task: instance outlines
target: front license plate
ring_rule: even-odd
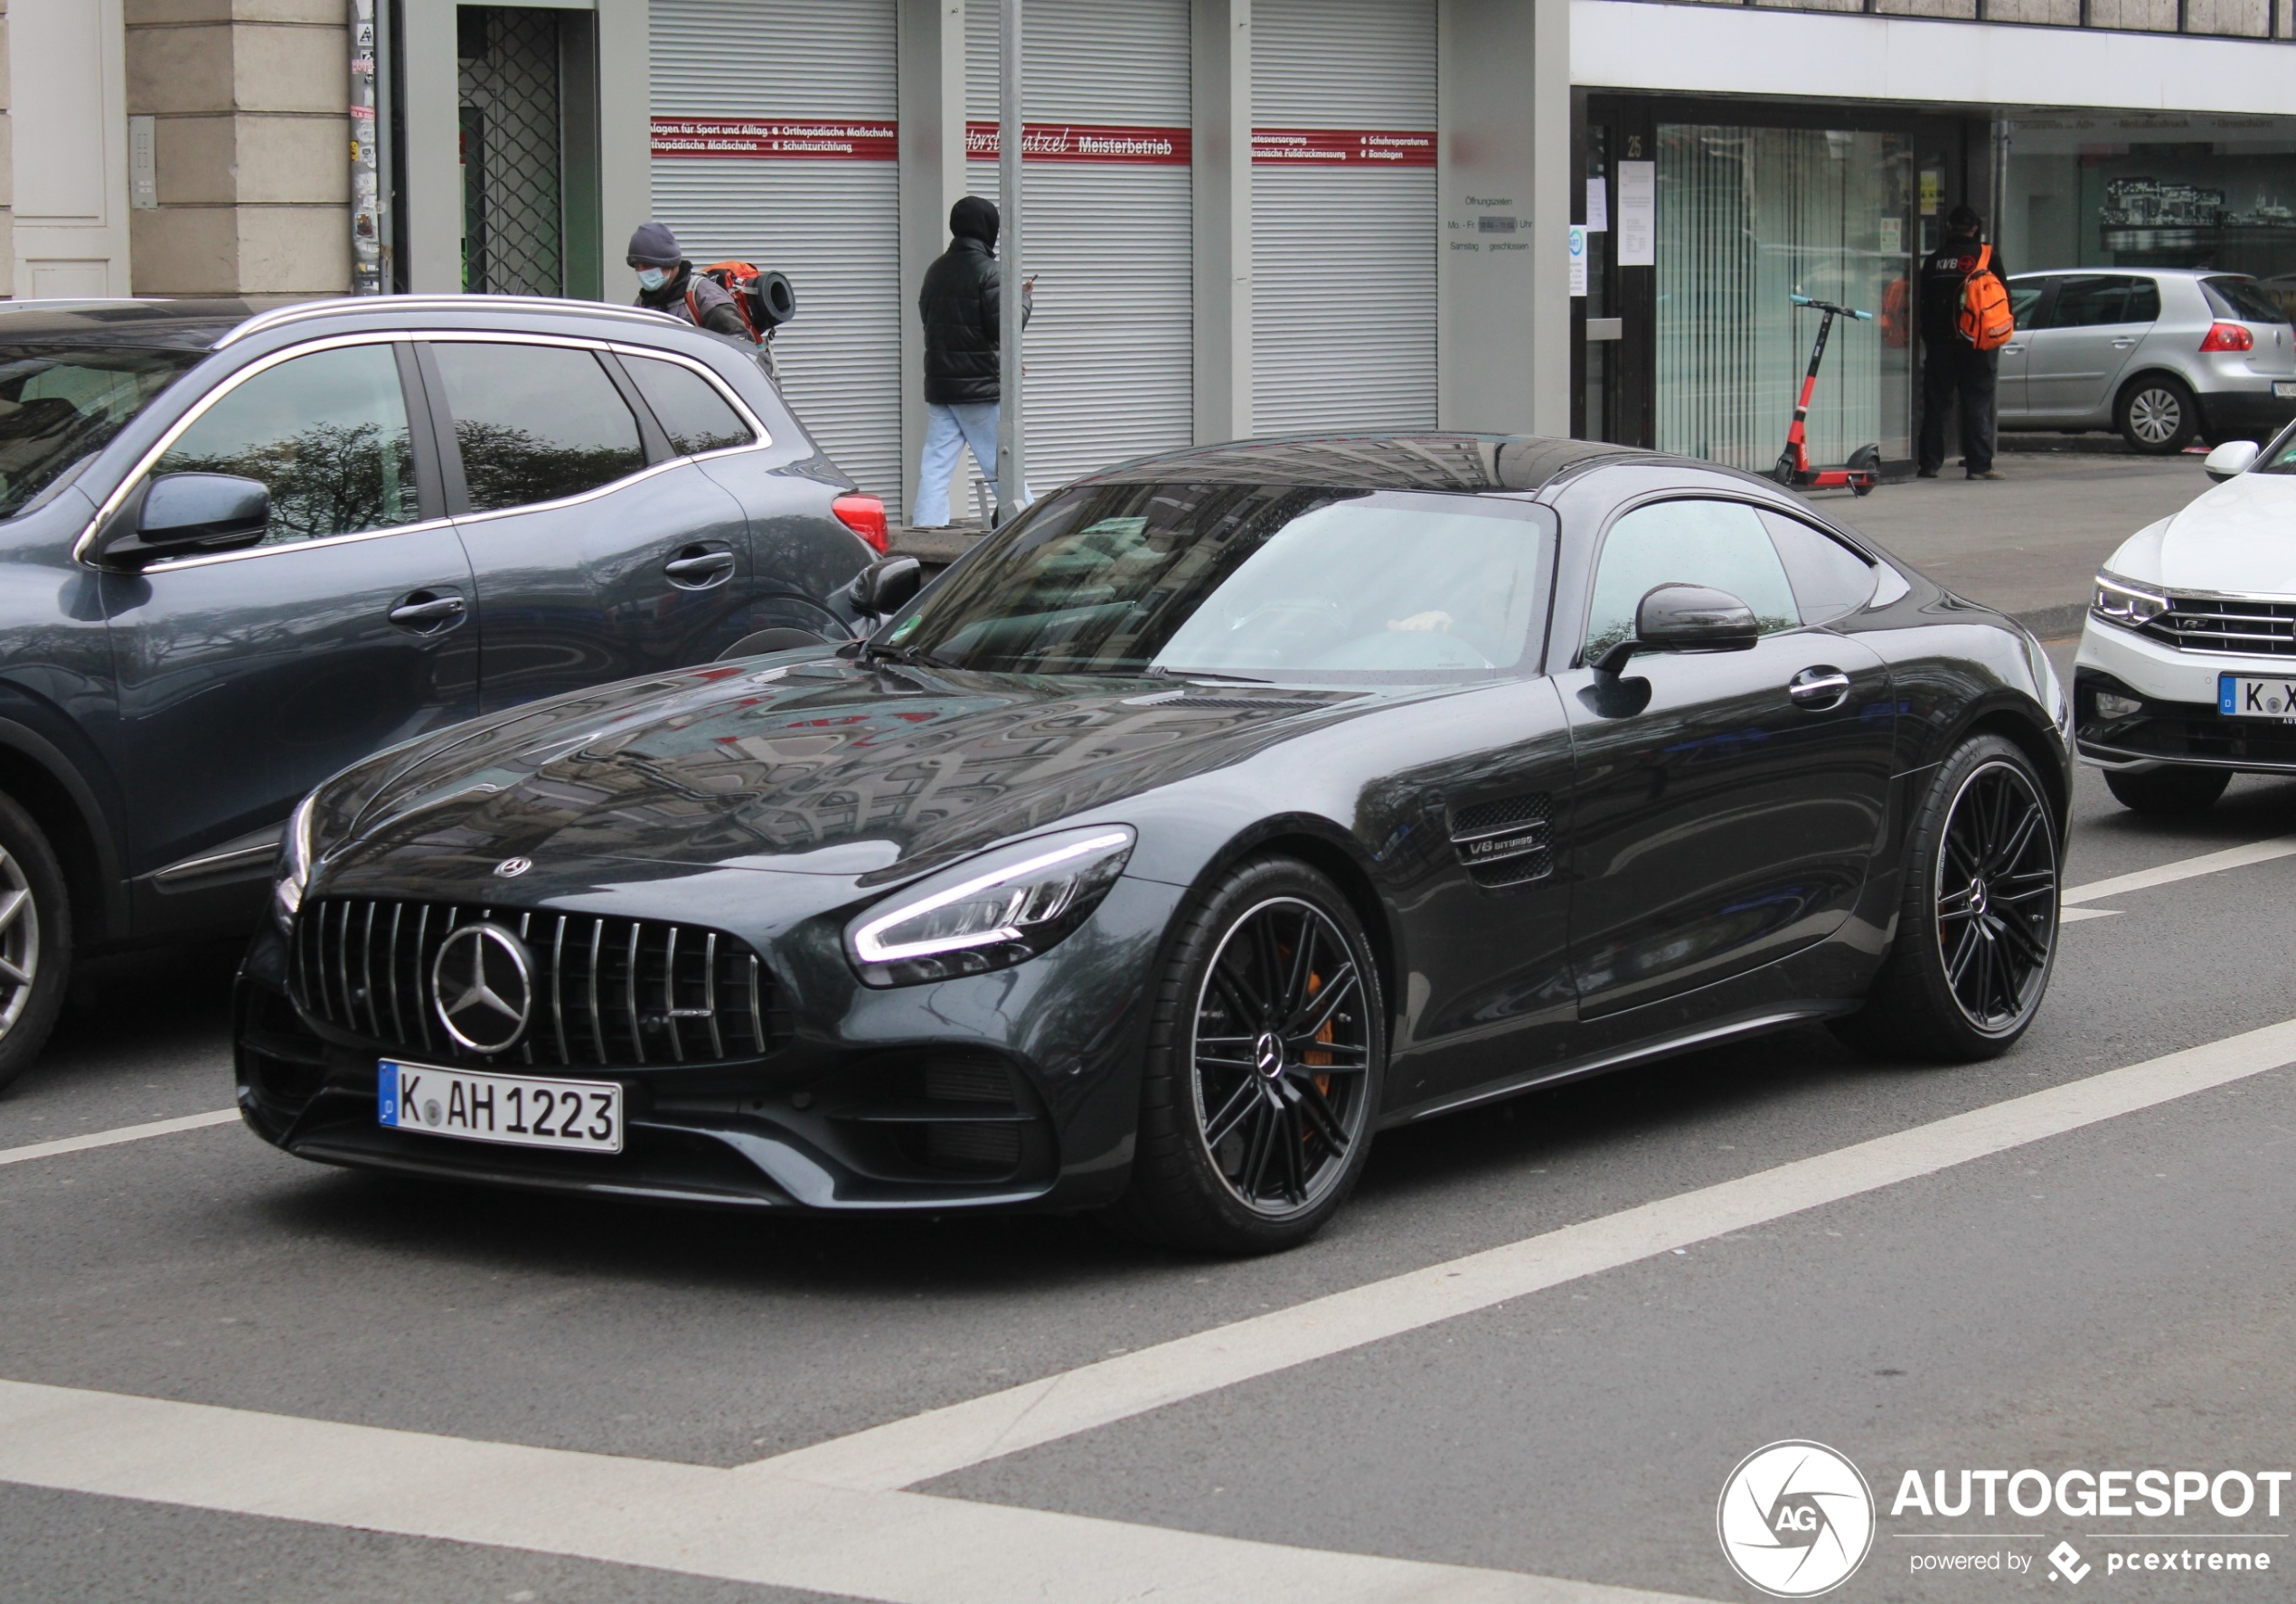
[[[2273,394],[2276,400],[2296,400],[2296,381],[2274,381],[2272,386]]]
[[[2226,673],[2219,675],[2219,712],[2225,716],[2296,722],[2296,678],[2244,676]]]
[[[612,1154],[623,1150],[623,1088],[616,1083],[481,1073],[382,1060],[378,1075],[378,1118],[383,1127],[488,1143]]]

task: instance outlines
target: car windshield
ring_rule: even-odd
[[[2286,323],[2291,318],[2277,298],[2253,278],[2221,276],[2202,280],[2213,311],[2217,315],[2251,322]]]
[[[156,395],[205,354],[188,350],[0,345],[0,519],[20,513],[44,491],[64,480],[107,443]]]
[[[2283,430],[2279,437],[2265,446],[2252,471],[2264,473],[2296,474],[2296,426]]]
[[[1441,680],[1492,674],[1521,664],[1542,618],[1551,514],[1526,504],[1445,495],[1224,485],[1162,485],[1084,486],[1050,498],[932,590],[885,638],[888,645],[936,665],[993,672],[1209,675]]]

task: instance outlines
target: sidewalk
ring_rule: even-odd
[[[1861,501],[1841,492],[1811,497],[1812,505],[1877,542],[1923,571],[1971,599],[2009,612],[2046,638],[2078,633],[2097,568],[2122,541],[2142,526],[2174,513],[2210,486],[2197,455],[2171,457],[2004,453],[1995,464],[2009,478],[2000,482],[1970,482],[1951,466],[1940,479],[1881,486]]]

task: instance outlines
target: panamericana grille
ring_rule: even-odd
[[[2225,654],[2296,656],[2296,602],[2171,596],[2169,609],[2142,625],[2141,632],[2183,650]]]
[[[1450,835],[1460,860],[1476,883],[1488,888],[1512,886],[1543,879],[1552,872],[1551,827],[1553,797],[1543,793],[1520,795],[1453,809],[1450,819]]]
[[[397,1052],[476,1059],[447,1035],[433,1008],[433,967],[441,945],[452,929],[487,919],[515,932],[526,945],[533,966],[529,1020],[522,1036],[490,1061],[573,1066],[692,1064],[758,1057],[786,1043],[791,1028],[769,976],[753,949],[735,937],[709,929],[650,920],[353,898],[328,898],[306,905],[296,923],[293,977],[298,999],[309,1014]]]

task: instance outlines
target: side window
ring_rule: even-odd
[[[1807,626],[1826,623],[1859,609],[1874,596],[1879,576],[1875,565],[1832,537],[1791,516],[1765,510],[1760,514],[1774,541],[1791,582],[1802,621]]]
[[[2017,282],[2010,285],[2009,292],[2015,326],[2019,332],[2032,328],[2047,288],[2044,282]]]
[[[2137,317],[2131,308],[2132,291],[2141,285],[2150,290],[2151,283],[2116,276],[2075,276],[2062,280],[2051,327],[2100,326],[2145,319]],[[2158,291],[2153,292],[2151,316],[2158,317]]]
[[[1638,603],[1650,590],[1666,583],[1697,584],[1728,592],[1749,604],[1764,634],[1796,627],[1800,622],[1793,590],[1758,513],[1743,503],[1684,498],[1649,505],[1628,514],[1613,525],[1603,547],[1595,576],[1584,652],[1589,661],[1633,634]]]
[[[692,455],[749,443],[755,438],[752,430],[710,382],[685,366],[666,361],[625,356],[622,363],[674,448],[680,455]]]
[[[2157,282],[2150,279],[2131,280],[2128,301],[2122,321],[2150,323],[2158,321],[2161,313],[2160,298]]]
[[[441,341],[431,347],[445,390],[473,511],[493,511],[550,501],[598,488],[645,466],[636,420],[611,379],[590,351],[560,346]]]
[[[412,524],[419,515],[408,413],[391,345],[374,344],[341,347],[296,357],[248,379],[216,401],[175,441],[150,470],[152,476],[185,472],[228,474],[260,480],[269,487],[273,507],[266,545]]]

